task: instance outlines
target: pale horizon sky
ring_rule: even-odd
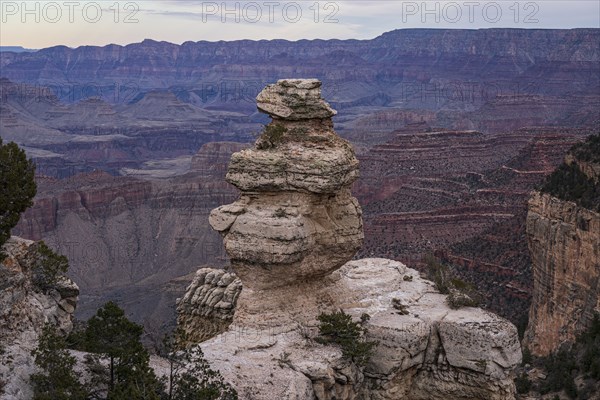
[[[267,39],[370,39],[392,30],[406,28],[458,28],[462,29],[507,28],[547,29],[554,28],[600,28],[600,0],[559,1],[555,0],[525,1],[399,1],[395,0],[285,1],[198,1],[194,0],[88,1],[16,1],[0,0],[0,46],[19,46],[36,49],[60,45],[75,47],[86,45],[129,44],[149,39],[180,44],[187,41],[207,41],[250,39],[254,40]]]

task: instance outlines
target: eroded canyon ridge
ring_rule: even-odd
[[[266,84],[289,75],[320,77],[329,103],[341,113],[333,118],[337,132],[356,146],[362,177],[351,188],[363,207],[365,244],[359,256],[381,256],[419,267],[423,254],[434,253],[486,293],[487,306],[516,322],[527,313],[532,277],[524,224],[530,190],[560,163],[568,148],[599,126],[599,29],[549,30],[491,29],[487,30],[397,30],[371,40],[289,41],[190,42],[180,45],[150,41],[124,46],[68,48],[61,46],[25,54],[1,53],[0,110],[0,129],[3,139],[18,141],[37,162],[39,190],[35,206],[27,212],[14,233],[30,239],[43,239],[71,260],[71,276],[83,290],[77,315],[84,319],[108,299],[117,299],[137,321],[156,331],[173,312],[171,305],[184,289],[187,276],[203,264],[222,265],[227,261],[220,236],[208,226],[209,210],[236,199],[238,191],[223,180],[230,156],[252,141],[249,132],[258,131],[267,119],[256,112],[255,97]]]
[[[358,163],[351,145],[333,132],[331,117],[335,113],[321,98],[319,80],[281,80],[258,94],[259,109],[271,115],[272,121],[252,148],[233,154],[226,179],[241,190],[241,196],[233,203],[213,210],[210,217],[211,226],[223,235],[225,248],[239,279],[221,270],[201,269],[180,304],[182,328],[191,332],[198,327],[190,316],[196,311],[201,320],[210,315],[204,312],[222,310],[217,318],[222,318],[235,302],[233,294],[243,286],[230,324],[224,332],[201,344],[206,357],[236,388],[241,398],[347,400],[359,398],[386,399],[514,399],[513,371],[522,358],[516,327],[504,319],[478,308],[451,309],[432,283],[421,278],[418,272],[392,260],[380,259],[351,260],[363,242],[362,212],[356,199],[351,196],[349,187],[358,176]],[[366,322],[369,339],[377,341],[376,349],[365,368],[360,368],[337,347],[324,345],[315,340],[318,314],[341,309]]]

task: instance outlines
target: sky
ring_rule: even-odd
[[[600,0],[570,1],[547,0],[529,1],[506,0],[488,1],[426,1],[376,0],[298,1],[276,0],[238,1],[155,0],[121,1],[116,0],[78,1],[16,1],[0,0],[0,46],[20,46],[37,49],[58,45],[73,47],[85,45],[129,44],[148,39],[178,43],[205,40],[211,41],[249,39],[369,39],[391,30],[405,28],[456,28],[469,29],[492,28],[578,28],[585,27],[600,28]]]

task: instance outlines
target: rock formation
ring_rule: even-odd
[[[398,262],[381,259],[350,261],[360,246],[363,238],[360,206],[350,193],[349,186],[357,177],[357,162],[351,147],[334,133],[330,117],[334,113],[320,97],[320,82],[313,80],[283,80],[268,88],[258,96],[260,109],[269,112],[273,120],[254,148],[233,154],[227,177],[228,181],[242,190],[241,196],[235,203],[217,208],[210,215],[210,224],[224,236],[225,248],[243,285],[232,322],[227,331],[201,344],[207,358],[233,384],[243,399],[420,399],[514,399],[512,372],[522,357],[515,326],[500,317],[477,308],[450,309],[441,294],[415,271]],[[316,343],[317,314],[342,309],[357,319],[364,313],[369,314],[368,339],[378,341],[375,353],[364,369],[344,358],[339,348]],[[216,272],[202,270],[179,305],[197,303],[189,298],[209,298],[215,289]],[[210,310],[210,300],[200,301],[200,312]]]
[[[525,345],[536,355],[544,356],[559,349],[561,345],[572,341],[589,326],[595,312],[600,312],[600,214],[575,202],[556,197],[551,193],[535,192],[529,202],[529,211],[527,217],[527,231],[534,275],[534,288],[528,328],[525,337]],[[571,154],[564,159],[568,165],[574,164],[584,174],[595,181],[597,197],[600,197],[600,191],[596,173],[600,170],[600,164],[592,162],[581,162]]]
[[[37,339],[46,323],[53,324],[66,335],[71,330],[73,313],[77,304],[79,289],[75,283],[63,277],[49,289],[43,290],[37,286],[32,278],[35,263],[39,261],[35,242],[13,237],[2,247],[7,256],[0,264],[0,398],[4,400],[16,400],[29,398],[32,394],[28,376],[35,370],[31,352],[37,345]]]
[[[289,299],[289,286],[301,291],[319,281],[351,259],[362,244],[363,237],[361,211],[357,201],[350,193],[350,186],[358,177],[358,162],[350,144],[335,134],[331,117],[335,113],[320,97],[320,82],[315,80],[283,81],[268,87],[258,96],[259,108],[271,110],[273,119],[257,142],[256,147],[236,153],[232,156],[226,180],[241,190],[242,194],[236,202],[213,210],[209,219],[212,227],[223,235],[225,248],[231,260],[231,265],[242,281],[245,289],[241,295],[237,318],[247,315],[249,320],[258,322],[254,317],[260,313],[263,326],[280,325],[282,315],[293,315],[300,311],[306,314],[300,319],[313,318],[317,310],[299,306]],[[316,114],[317,118],[310,118],[311,112]]]
[[[202,268],[197,271],[193,281],[187,289],[185,296],[178,301],[177,310],[178,315],[177,324],[184,329],[188,341],[198,343],[224,332],[232,322],[235,307],[241,288],[241,281],[234,274],[218,269]]]

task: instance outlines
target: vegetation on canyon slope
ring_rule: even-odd
[[[527,393],[532,389],[541,394],[563,392],[571,399],[588,399],[592,393],[596,393],[600,385],[600,314],[595,314],[590,327],[582,334],[578,338],[576,342],[565,346],[550,356],[536,359],[532,361],[523,359],[525,364],[530,362],[535,366],[544,370],[547,374],[546,378],[538,382],[531,382],[525,373],[518,376],[515,382],[519,393]]]
[[[584,142],[574,145],[570,152],[576,157],[575,158],[582,161],[594,163],[600,163],[600,133],[592,135]]]
[[[44,328],[39,340],[39,345],[33,352],[35,359],[35,364],[41,371],[31,376],[31,380],[34,392],[34,400],[86,400],[89,396],[89,392],[79,380],[74,370],[76,363],[76,358],[71,355],[66,348],[66,341],[53,325],[47,324]]]
[[[572,201],[576,203],[580,206],[595,211],[600,212],[600,182],[596,182],[593,178],[587,176],[579,167],[576,161],[569,164],[564,163],[548,177],[541,189],[541,192],[550,194],[553,196],[566,201]],[[575,145],[571,150],[571,154],[578,160],[593,163],[600,163],[600,133],[589,137],[585,142]]]
[[[166,338],[160,353],[169,363],[168,377],[159,378],[150,366],[150,355],[141,342],[143,327],[128,320],[121,308],[113,302],[108,302],[85,324],[85,328],[71,333],[67,340],[63,339],[52,326],[48,325],[44,330],[38,347],[34,352],[36,364],[41,371],[31,377],[34,390],[34,400],[66,399],[157,400],[178,400],[195,399],[218,400],[237,400],[237,394],[233,388],[224,381],[220,373],[211,369],[199,347],[180,348],[176,345],[182,341],[174,337]],[[87,352],[85,360],[79,367],[85,369],[86,382],[82,382],[76,378],[77,361],[69,352],[68,347]]]
[[[180,349],[168,348],[165,354],[171,365],[169,379],[159,379],[150,366],[150,355],[142,343],[143,327],[129,320],[122,309],[116,303],[108,302],[85,324],[86,328],[73,333],[66,339],[55,325],[48,323],[42,330],[37,347],[32,353],[37,370],[30,378],[35,400],[85,400],[89,399],[134,400],[177,400],[202,398],[208,400],[236,400],[237,396],[235,390],[225,383],[219,373],[210,369],[200,349]],[[34,180],[35,166],[32,161],[27,159],[25,152],[14,143],[3,145],[0,138],[0,181],[2,189],[0,196],[0,247],[10,238],[10,231],[18,223],[21,213],[31,205],[36,192],[36,185]],[[30,255],[34,258],[30,272],[33,288],[46,294],[55,289],[57,284],[66,277],[69,265],[67,258],[54,252],[43,241],[31,244]],[[68,348],[87,352],[84,364],[86,381],[80,380],[77,360]]]
[[[46,292],[55,287],[58,282],[66,276],[69,266],[67,257],[56,253],[51,249],[42,241],[40,241],[32,245],[33,254],[37,254],[37,258],[36,263],[33,264],[34,266],[32,281],[35,285],[43,291]]]
[[[378,342],[368,341],[364,339],[367,332],[365,325],[370,318],[368,314],[362,314],[360,322],[354,322],[351,316],[342,310],[331,313],[321,313],[317,318],[319,322],[319,332],[320,336],[317,341],[323,344],[334,344],[339,346],[342,351],[343,357],[354,362],[358,367],[366,365]]]
[[[447,300],[448,305],[455,310],[463,307],[477,307],[481,306],[483,299],[481,295],[477,290],[475,286],[458,278],[452,277],[449,267],[441,263],[438,259],[431,255],[425,256],[425,262],[427,265],[427,276],[429,280],[433,281],[437,289],[440,293],[448,295]]]

